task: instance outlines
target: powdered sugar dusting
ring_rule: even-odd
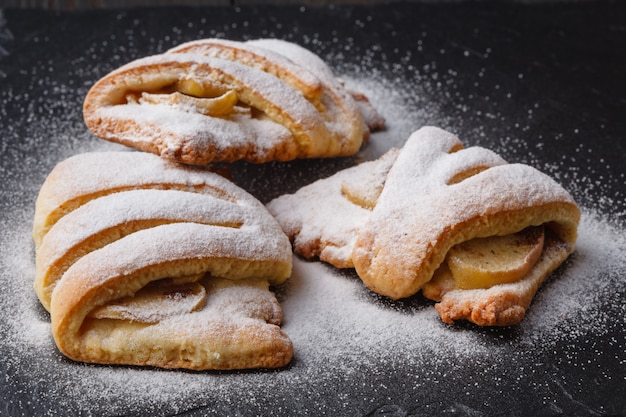
[[[471,328],[447,326],[441,323],[430,303],[417,297],[408,304],[390,304],[368,292],[354,275],[339,271],[317,262],[307,262],[296,258],[292,279],[279,293],[285,318],[283,329],[293,341],[296,352],[292,367],[277,372],[259,373],[198,374],[118,367],[108,367],[74,364],[62,358],[53,348],[46,317],[40,311],[28,284],[18,283],[8,284],[2,298],[18,313],[9,319],[12,331],[4,341],[11,340],[7,364],[11,375],[18,370],[40,376],[28,386],[38,386],[45,402],[56,404],[57,409],[85,409],[103,395],[116,399],[106,405],[106,413],[134,412],[127,404],[135,404],[136,409],[179,412],[220,399],[218,410],[227,410],[223,404],[237,405],[241,401],[249,405],[278,401],[277,395],[260,388],[271,384],[278,393],[295,385],[315,392],[320,385],[334,385],[347,378],[361,376],[369,366],[374,373],[399,366],[419,370],[420,379],[412,371],[406,374],[408,389],[417,389],[431,378],[447,381],[438,371],[455,363],[490,363],[494,366],[508,360],[512,345],[515,355],[537,354],[591,333],[601,338],[609,323],[619,319],[613,315],[603,314],[606,293],[620,287],[621,278],[626,271],[626,262],[619,256],[626,248],[626,241],[622,232],[592,212],[586,212],[581,223],[579,247],[575,255],[539,293],[528,314],[517,330],[518,336],[501,345],[498,341],[506,332],[477,331]],[[14,258],[3,256],[2,267],[25,277],[32,276],[33,271],[28,259],[28,239],[18,238],[11,254]],[[12,237],[26,236],[24,227],[16,229]],[[9,292],[17,297],[5,300]],[[321,410],[310,410],[314,415]]]
[[[3,128],[8,141],[2,141],[1,175],[5,180],[1,193],[0,295],[0,339],[2,383],[18,394],[7,399],[2,410],[14,415],[141,415],[201,412],[205,415],[235,415],[253,409],[264,415],[365,415],[381,405],[377,398],[439,410],[444,406],[431,402],[433,397],[457,393],[450,401],[459,413],[472,413],[462,405],[478,398],[493,411],[501,397],[529,389],[538,394],[538,401],[556,406],[557,387],[575,400],[591,386],[567,379],[567,369],[591,370],[620,385],[624,381],[614,378],[623,367],[624,341],[602,337],[610,333],[623,335],[624,307],[626,266],[623,204],[616,204],[624,195],[606,194],[605,184],[624,183],[624,177],[606,177],[598,181],[598,172],[581,169],[597,159],[590,146],[581,144],[574,158],[539,166],[571,190],[584,209],[576,252],[540,290],[529,312],[518,327],[502,329],[480,329],[466,325],[448,326],[440,322],[430,302],[418,296],[394,304],[367,291],[352,272],[342,272],[323,264],[295,259],[293,278],[277,290],[285,316],[283,329],[294,342],[295,358],[288,368],[269,372],[199,373],[77,364],[63,358],[54,347],[49,331],[49,317],[38,304],[31,284],[34,278],[34,251],[30,235],[35,199],[44,177],[56,163],[79,152],[122,148],[91,137],[81,121],[80,104],[88,86],[50,77],[46,70],[51,64],[43,60],[22,75],[33,79],[23,88],[3,84],[0,95]],[[441,111],[440,100],[430,92],[436,71],[433,66],[417,81],[392,68],[376,69],[366,53],[358,63],[346,58],[335,45],[327,55],[349,85],[367,94],[387,119],[388,130],[374,134],[359,157],[373,160],[391,146],[401,146],[412,131],[426,123],[450,128],[451,115]],[[97,39],[70,61],[73,77],[93,80],[122,62],[120,56],[134,56],[143,41],[141,21],[126,18],[128,41],[114,53],[118,62],[89,61],[88,56],[108,52],[120,39]],[[540,163],[541,148],[508,131],[496,151],[512,162],[529,149],[526,162]],[[310,182],[300,167],[311,166],[304,162],[265,168],[284,189],[292,182]],[[211,27],[196,22],[190,30],[213,36],[231,32],[232,23]],[[180,37],[181,27],[173,27],[168,39],[149,38],[151,49],[166,49]],[[267,189],[267,177],[244,178],[242,182]],[[486,140],[479,131],[464,135],[455,130],[463,141]],[[407,410],[388,406],[383,411],[409,414]],[[347,56],[355,42],[344,39]],[[314,46],[321,41],[301,35]],[[239,165],[245,175],[256,171]],[[429,41],[425,33],[418,41],[426,45]],[[313,166],[334,166],[331,160]],[[12,115],[14,123],[7,123],[6,112]],[[458,105],[470,108],[469,98]],[[41,94],[40,79],[48,93]],[[566,139],[543,137],[543,141]],[[603,411],[588,409],[589,415]]]

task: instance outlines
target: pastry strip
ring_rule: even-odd
[[[342,144],[341,155],[350,155],[359,149],[363,140],[368,140],[370,132],[384,128],[384,119],[374,108],[364,94],[346,89],[342,81],[336,77],[331,69],[319,56],[296,44],[277,39],[258,39],[249,41],[247,44],[281,54],[300,66],[308,70],[321,80],[323,88],[323,93],[318,107],[326,117],[328,123],[336,130],[338,137]]]
[[[36,201],[33,235],[36,246],[40,245],[44,235],[63,216],[93,199],[117,192],[135,189],[169,189],[193,192],[210,195],[216,198],[229,200],[242,195],[242,191],[232,183],[225,181],[217,175],[209,173],[206,169],[182,166],[157,158],[150,154],[130,152],[92,152],[71,157],[58,164],[48,176],[41,188]]]
[[[185,43],[171,49],[166,53],[193,53],[237,62],[270,74],[282,80],[303,94],[305,98],[313,103],[318,103],[321,98],[323,85],[321,81],[304,66],[298,65],[283,55],[264,48],[255,47],[249,43],[220,39],[203,39]]]
[[[226,227],[239,228],[244,224],[253,221],[259,207],[243,205],[201,194],[175,190],[160,190],[150,189],[124,191],[101,197],[87,203],[61,218],[45,237],[38,251],[38,261],[36,267],[36,289],[40,300],[45,309],[49,308],[50,296],[55,284],[72,264],[79,258],[112,242],[137,231],[164,224],[189,222]]]

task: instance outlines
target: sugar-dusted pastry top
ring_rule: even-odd
[[[204,164],[214,161],[232,161],[243,159],[254,162],[302,158],[354,155],[368,137],[370,130],[383,127],[384,121],[362,94],[349,92],[321,59],[306,49],[286,41],[264,40],[241,42],[213,39],[206,39],[183,44],[163,54],[142,58],[127,64],[100,79],[90,90],[85,99],[83,113],[87,127],[99,137],[157,154],[167,159],[193,164]]]
[[[206,169],[199,167],[184,166],[163,160],[146,153],[136,152],[93,152],[73,156],[59,163],[49,174],[40,190],[37,198],[33,230],[33,238],[38,247],[41,243],[43,237],[60,218],[91,200],[113,193],[134,189],[161,189],[187,191],[209,195],[221,200],[250,199],[248,194],[230,182]]]
[[[260,202],[228,180],[207,169],[187,167],[163,160],[155,155],[136,152],[102,152],[76,155],[58,164],[43,184],[37,203],[33,235],[36,241],[36,292],[43,306],[50,311],[53,335],[58,347],[66,356],[79,361],[203,369],[225,369],[284,366],[292,356],[291,342],[281,330],[282,312],[268,285],[283,283],[291,274],[291,247],[280,227]]]
[[[444,321],[466,319],[482,325],[512,324],[520,321],[541,281],[573,251],[580,213],[572,197],[550,177],[527,165],[509,164],[491,151],[476,146],[464,149],[458,138],[442,129],[426,127],[414,132],[401,150],[393,150],[378,160],[365,163],[304,187],[293,195],[281,196],[268,204],[268,208],[275,216],[292,241],[296,252],[308,258],[317,256],[338,267],[354,267],[365,284],[374,291],[394,299],[411,296],[427,286],[424,294],[439,301],[438,309]],[[517,268],[525,274],[507,287],[501,284],[486,289],[461,290],[453,279],[431,280],[455,245],[481,238],[514,234],[538,225],[544,225],[546,238],[541,240],[543,250],[541,256],[523,258],[528,265]],[[461,308],[450,300],[464,298],[473,301]],[[332,220],[326,220],[328,214],[333,213]],[[316,210],[310,208],[314,200]]]

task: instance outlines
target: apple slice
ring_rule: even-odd
[[[199,98],[213,98],[221,96],[228,92],[228,90],[216,83],[208,80],[198,80],[191,78],[183,78],[176,83],[175,87],[177,91],[188,96]]]
[[[94,310],[89,314],[90,318],[125,320],[149,324],[156,323],[166,318],[199,310],[205,305],[207,296],[205,287],[197,282],[180,283],[169,280],[169,282],[156,282],[143,288],[132,297],[123,298]]]
[[[543,250],[544,240],[544,231],[543,226],[527,228],[517,233],[503,236],[495,236],[484,238],[477,238],[454,246],[448,253],[446,260],[448,266],[457,284],[458,288],[465,289],[488,288],[495,285],[514,282],[523,278],[537,262]]]
[[[183,94],[177,91],[167,94],[156,94],[144,92],[139,100],[139,103],[161,104],[175,106],[205,115],[212,116],[221,116],[230,114],[236,111],[235,106],[238,101],[238,95],[233,89],[218,97],[210,98],[199,98]]]

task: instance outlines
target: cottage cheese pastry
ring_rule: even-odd
[[[144,58],[129,63],[100,79],[90,90],[85,99],[83,111],[85,121],[90,130],[101,138],[157,154],[167,159],[190,164],[206,164],[213,161],[233,161],[242,159],[255,162],[352,155],[358,151],[372,129],[382,128],[384,121],[362,94],[349,92],[319,57],[299,46],[283,41],[262,40],[241,42],[213,39],[207,39],[184,44],[162,54]]]
[[[426,127],[414,132],[401,150],[392,150],[378,160],[359,165],[305,187],[294,194],[281,196],[267,205],[292,241],[296,252],[309,259],[316,256],[338,267],[353,267],[366,285],[377,293],[396,299],[408,297],[423,289],[423,295],[438,302],[436,307],[442,319],[449,323],[463,319],[482,325],[508,325],[518,323],[523,317],[540,285],[574,250],[580,213],[572,197],[551,178],[527,165],[509,164],[493,152],[480,147],[464,148],[458,138],[439,128]],[[314,200],[318,210],[311,208]]]
[[[37,201],[33,235],[36,241],[36,292],[43,306],[50,311],[53,338],[61,352],[73,360],[95,363],[142,365],[199,370],[279,367],[289,363],[293,345],[280,328],[283,312],[269,287],[284,282],[291,274],[291,247],[280,227],[259,201],[226,179],[207,169],[181,166],[150,154],[137,152],[103,152],[77,155],[62,162],[51,172],[43,185]]]

